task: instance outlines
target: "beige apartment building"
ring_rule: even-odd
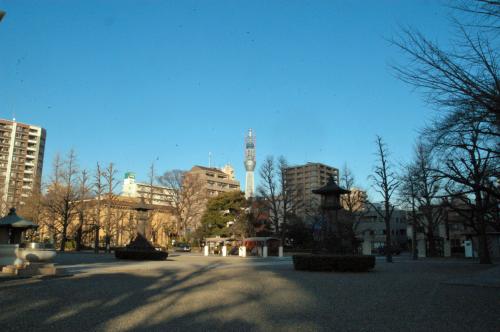
[[[358,188],[351,188],[349,194],[343,195],[341,197],[341,202],[342,208],[349,211],[350,210],[353,212],[358,212],[366,210],[367,206],[368,197],[366,191],[362,190]]]
[[[40,190],[46,134],[45,129],[35,126],[7,120],[0,119],[0,215],[5,214],[8,209],[12,207],[20,207],[34,190]]]
[[[309,162],[308,164],[289,167],[285,170],[285,180],[287,184],[287,187],[291,189],[292,205],[297,215],[305,219],[310,215],[314,214],[319,207],[320,199],[319,195],[313,194],[312,190],[319,188],[327,183],[330,177],[333,177],[336,183],[338,183],[339,177],[339,173],[338,169],[321,163],[315,163]]]
[[[212,168],[200,166],[194,166],[188,173],[196,176],[202,184],[202,186],[206,189],[206,193],[208,197],[216,196],[220,193],[224,192],[240,190],[240,183],[235,178],[234,174],[234,170],[231,166],[227,165],[221,169],[216,168]]]

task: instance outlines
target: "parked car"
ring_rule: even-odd
[[[175,251],[178,252],[191,252],[191,246],[187,243],[179,243],[175,245]]]

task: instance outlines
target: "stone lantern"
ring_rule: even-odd
[[[148,225],[147,225],[149,217],[149,212],[151,208],[145,204],[144,200],[142,199],[140,204],[134,208],[137,213],[137,226],[136,230],[138,234],[142,235],[145,239],[147,236]]]
[[[34,229],[38,228],[38,225],[28,220],[22,218],[16,214],[16,208],[11,208],[8,214],[4,217],[0,219],[0,244],[20,244],[22,241],[22,235],[26,230],[30,229]]]
[[[136,230],[137,234],[135,238],[124,248],[119,248],[115,250],[115,257],[119,259],[146,260],[165,260],[168,256],[168,252],[155,248],[147,239],[146,234],[148,227],[148,215],[152,207],[145,204],[144,199],[141,199],[141,202],[135,208],[137,215],[137,226]]]
[[[327,246],[326,240],[331,239],[334,234],[339,238],[342,238],[342,226],[339,219],[338,211],[343,209],[340,200],[341,195],[350,193],[350,191],[342,188],[337,185],[333,177],[330,178],[326,185],[311,191],[315,194],[321,195],[321,205],[320,205],[323,223],[322,222],[321,243],[321,249],[325,250]]]
[[[0,265],[2,273],[11,274],[21,276],[46,275],[53,275],[57,272],[54,264],[48,262],[57,254],[51,244],[48,248],[44,243],[27,242],[23,242],[24,234],[28,229],[37,229],[38,225],[17,215],[15,208],[11,208],[7,216],[0,218]]]

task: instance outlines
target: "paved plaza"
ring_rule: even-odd
[[[0,325],[4,331],[255,331],[500,331],[500,265],[484,266],[466,261],[440,260],[412,261],[400,256],[393,265],[378,259],[375,271],[367,273],[294,272],[290,257],[261,259],[230,257],[204,257],[196,255],[172,255],[167,261],[155,262],[116,261],[111,255],[96,255],[90,254],[58,254],[57,262],[68,272],[69,276],[43,279],[0,280]]]

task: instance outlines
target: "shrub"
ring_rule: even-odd
[[[325,254],[313,255],[301,254],[299,255],[293,255],[294,268],[297,270],[318,271],[338,271],[342,272],[346,271],[355,272],[365,272],[375,268],[375,256],[362,255],[356,256],[352,255],[348,256],[338,255],[329,255]]]
[[[74,250],[76,247],[76,241],[74,240],[67,240],[65,244],[65,250]]]

